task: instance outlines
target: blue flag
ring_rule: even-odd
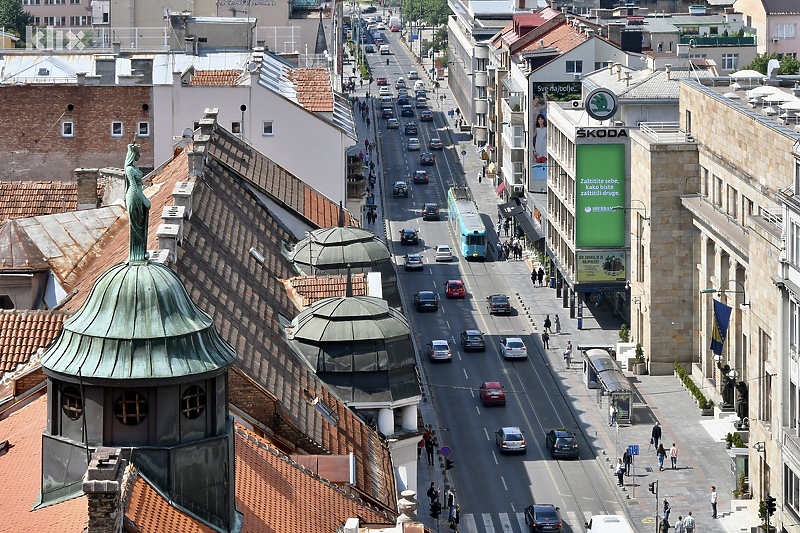
[[[725,339],[728,331],[732,308],[716,300],[713,300],[713,327],[712,338],[710,348],[713,354],[721,356]]]

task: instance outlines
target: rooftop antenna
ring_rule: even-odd
[[[347,265],[346,292],[345,297],[353,297],[352,274],[351,269],[351,265],[349,262]]]
[[[344,227],[344,212],[343,208],[342,201],[340,201],[339,204],[338,226],[340,228]]]

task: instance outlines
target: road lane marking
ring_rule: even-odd
[[[495,533],[495,531],[493,523],[491,518],[491,514],[487,513],[482,513],[482,517],[484,524],[485,531],[488,533]]]
[[[483,428],[486,436],[487,440],[490,440],[489,433],[488,435],[488,430],[485,428]]]
[[[500,476],[500,478],[505,490],[508,491],[508,488],[503,476]]]
[[[502,531],[505,533],[513,533],[513,531],[509,517],[507,513],[499,513],[499,517],[501,525]]]
[[[469,378],[465,367],[463,370],[463,371],[466,379],[468,380]]]
[[[493,450],[492,454],[496,465],[500,464],[499,463],[497,459],[497,456],[495,452]]]

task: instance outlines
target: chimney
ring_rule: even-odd
[[[77,210],[93,209],[98,207],[98,180],[100,176],[100,171],[96,168],[79,168],[74,170],[77,184]]]
[[[205,135],[210,137],[213,132],[215,124],[216,124],[216,120],[209,118],[204,118],[199,121],[200,131],[200,135]]]
[[[632,74],[630,72],[626,72],[625,77],[626,87],[628,87],[632,78]]]
[[[665,71],[667,79],[667,80],[671,80],[671,64],[665,64]]]
[[[178,239],[177,239],[180,228],[177,224],[162,224],[157,229],[158,248],[161,249],[168,250],[168,261],[172,263],[177,263],[177,255]]]
[[[622,67],[620,63],[615,63],[616,70],[617,76],[617,81],[621,81],[622,75]]]
[[[77,74],[76,72],[76,77],[77,85],[80,86],[85,86],[87,73],[83,72],[78,72]]]
[[[185,207],[173,205],[174,206],[166,206],[163,208],[161,217],[164,225],[177,225],[179,228],[177,236],[177,241],[178,245],[182,245],[183,235],[183,223],[185,212]]]
[[[193,201],[192,203],[193,190],[195,186],[195,182],[183,181],[176,184],[172,192],[173,200],[173,204],[184,208],[184,215],[187,220],[190,220],[192,215],[192,209]]]
[[[608,60],[607,65],[609,69],[609,74],[613,75],[613,71],[614,63],[613,61],[609,61]]]
[[[219,113],[219,109],[217,108],[206,108],[204,111],[204,118],[208,119],[212,119],[216,122],[218,118]]]
[[[119,56],[121,52],[121,42],[117,41],[116,41],[112,43],[112,51],[115,56]]]
[[[200,138],[204,137],[208,140],[208,136],[198,135],[200,136],[195,136],[195,143],[188,151],[188,177],[191,179],[202,175],[206,153],[206,145],[197,142]]]
[[[98,447],[91,457],[91,461],[83,478],[82,489],[87,496],[88,504],[88,526],[85,531],[89,533],[116,533],[121,530],[123,515],[120,505],[120,491],[124,473],[124,461],[120,456],[122,450],[108,447]]]
[[[149,259],[151,263],[157,263],[165,265],[169,265],[170,251],[165,249],[158,249],[154,250],[148,250],[149,255]]]

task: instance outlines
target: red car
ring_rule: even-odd
[[[376,85],[379,86],[387,86],[389,85],[388,78],[386,77],[380,77],[376,78]]]
[[[435,165],[435,158],[433,154],[427,152],[420,155],[420,165],[424,166],[429,165]]]
[[[420,112],[420,121],[422,122],[433,121],[433,113],[429,110],[425,110]]]
[[[493,381],[488,381],[481,384],[479,390],[479,396],[484,406],[493,405],[506,405],[506,396],[502,386],[499,382]]]
[[[464,285],[461,280],[448,280],[445,284],[445,292],[447,298],[466,298],[466,290]]]

